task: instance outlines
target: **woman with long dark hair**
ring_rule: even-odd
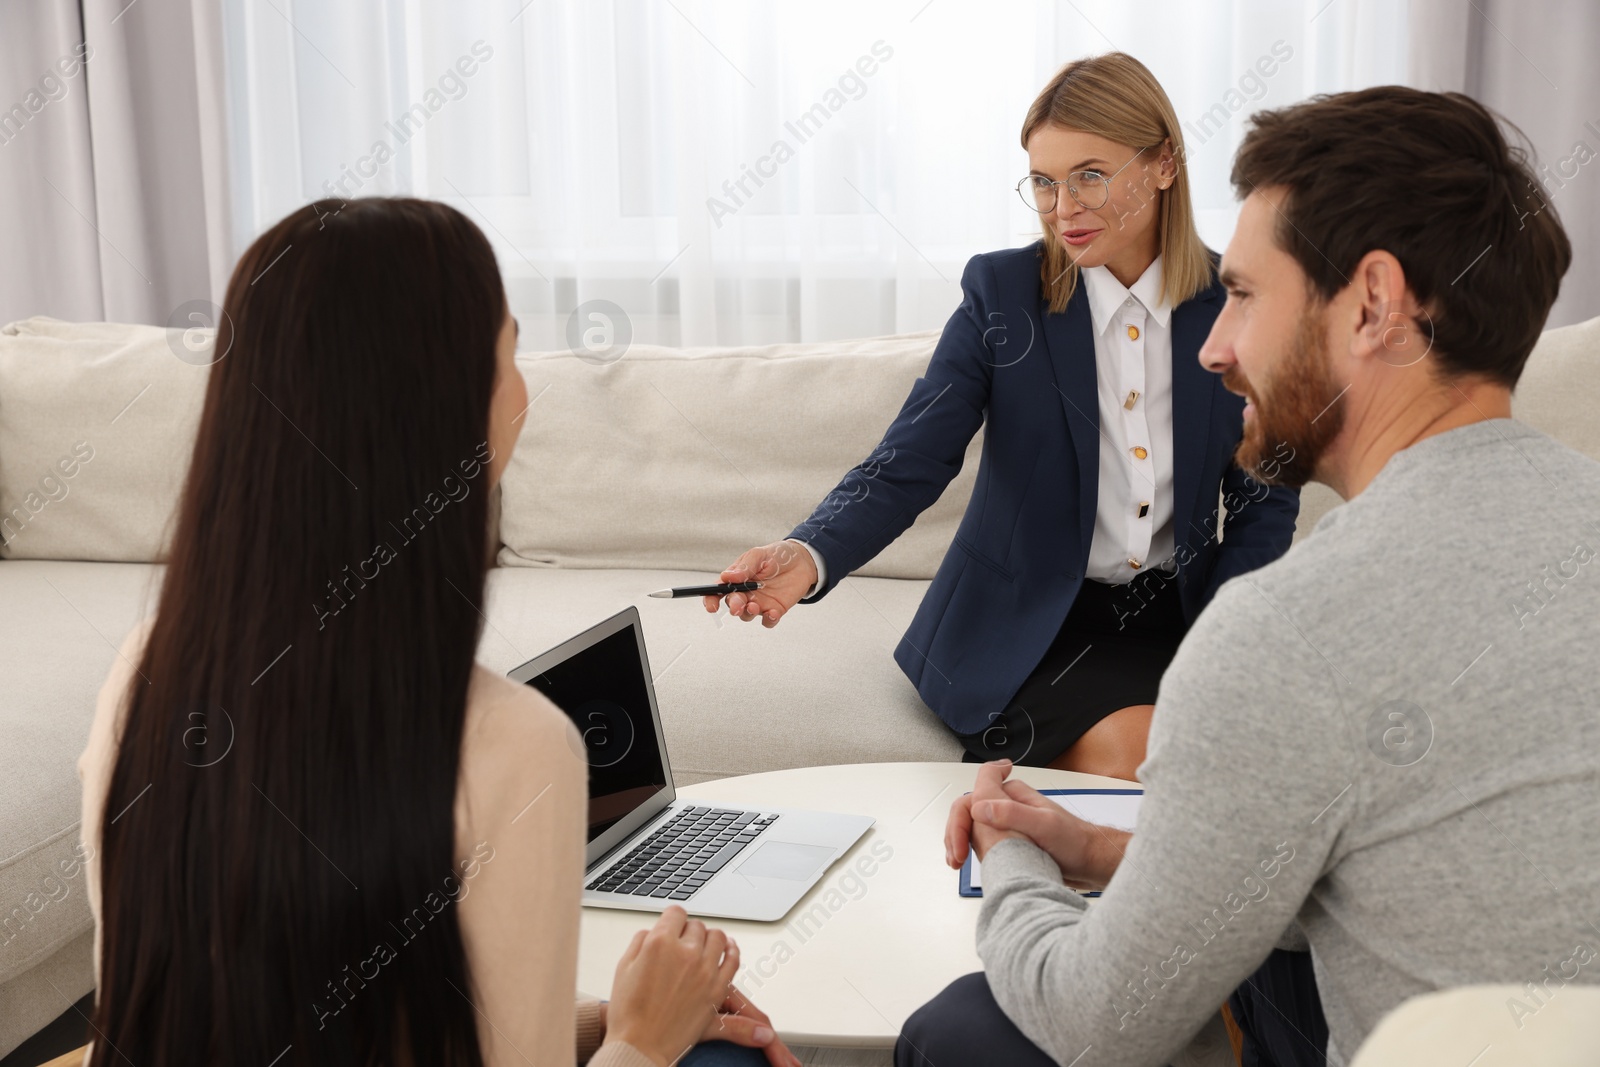
[[[607,1005],[573,998],[587,790],[582,745],[570,720],[543,696],[474,664],[491,549],[487,496],[509,458],[528,400],[514,363],[515,333],[491,245],[459,211],[426,200],[378,199],[311,204],[266,231],[240,259],[229,285],[193,456],[155,617],[130,634],[101,693],[88,747],[80,759],[91,901],[97,920],[93,1064],[573,1064],[664,1066],[707,1036],[730,1040],[696,1048],[683,1062],[797,1062],[730,982],[739,962],[736,944],[673,907],[628,946]]]

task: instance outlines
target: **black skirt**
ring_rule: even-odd
[[[1018,765],[1043,766],[1054,760],[1104,717],[1124,707],[1154,703],[1162,674],[1170,663],[1187,629],[1179,598],[1176,575],[1153,569],[1120,586],[1085,580],[1055,638],[1032,673],[983,731],[957,735],[965,748],[964,763],[1008,758]]]

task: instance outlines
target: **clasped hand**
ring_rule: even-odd
[[[612,988],[612,999],[601,1017],[608,1042],[626,1042],[660,1067],[676,1063],[690,1047],[702,1041],[722,1040],[763,1050],[770,1067],[800,1067],[800,1062],[775,1033],[769,1017],[757,1008],[731,983],[741,961],[737,944],[722,931],[689,918],[681,905],[669,905],[651,929],[637,931],[619,962]]]
[[[962,867],[970,846],[982,861],[990,848],[1003,839],[1015,837],[1030,841],[1054,859],[1066,884],[1077,889],[1101,889],[1111,878],[1131,836],[1127,832],[1091,823],[1077,817],[1024,782],[1007,778],[1014,766],[1008,759],[981,764],[973,790],[952,802],[945,833],[946,863],[955,868]]]

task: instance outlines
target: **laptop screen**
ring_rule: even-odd
[[[588,838],[590,842],[663,789],[667,781],[635,626],[631,623],[525,681],[566,711],[582,736],[589,766]]]

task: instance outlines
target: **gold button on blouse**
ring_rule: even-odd
[[[1136,446],[1131,449],[1134,457],[1140,460],[1145,460],[1148,456],[1148,452],[1143,446]]]
[[[1133,325],[1127,325],[1127,335],[1129,339],[1135,341],[1139,339],[1140,333],[1139,329]]]
[[[1128,562],[1131,568],[1137,570],[1141,568],[1141,564],[1136,560],[1130,558]]]

